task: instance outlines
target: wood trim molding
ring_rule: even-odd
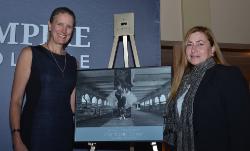
[[[176,45],[181,45],[182,42],[180,41],[167,41],[161,40],[161,46],[164,47],[172,47]]]
[[[220,48],[224,49],[228,49],[233,50],[233,49],[238,50],[245,50],[243,49],[247,50],[250,50],[250,44],[243,44],[229,43],[219,43]]]

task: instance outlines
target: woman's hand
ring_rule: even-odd
[[[13,136],[13,150],[16,151],[28,151],[27,147],[25,146],[20,137],[20,134],[16,133],[14,133]]]

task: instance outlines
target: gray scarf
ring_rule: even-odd
[[[166,114],[164,136],[164,140],[171,145],[175,145],[177,147],[177,151],[195,151],[194,143],[193,120],[193,104],[196,92],[202,80],[205,73],[208,69],[212,67],[216,64],[213,58],[208,58],[205,62],[193,67],[192,67],[190,71],[185,71],[185,72],[179,87],[177,91],[177,96],[172,100],[168,100],[168,102],[166,106]],[[188,89],[188,91],[185,96],[184,99],[182,106],[181,114],[180,116],[178,115],[177,106],[177,99]],[[190,85],[189,90],[188,88]]]

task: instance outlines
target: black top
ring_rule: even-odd
[[[236,150],[241,151],[249,151],[250,149],[249,141],[250,135],[250,97],[249,90],[247,82],[244,78],[239,69],[235,67],[219,65],[215,65],[215,66],[208,70],[204,76],[197,91],[194,102],[194,106],[193,121],[194,129],[195,151],[234,151]]]
[[[74,127],[73,116],[70,103],[70,97],[73,90],[76,84],[76,69],[77,67],[75,58],[66,53],[66,65],[64,73],[61,72],[58,65],[63,68],[65,64],[65,55],[59,55],[51,52],[47,49],[40,45],[38,46],[32,46],[32,63],[30,76],[25,90],[26,94],[26,100],[21,117],[21,136],[24,143],[25,143],[29,150],[34,151],[70,151],[73,149],[74,131]]]

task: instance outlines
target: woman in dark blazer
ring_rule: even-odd
[[[201,26],[197,26],[190,29],[185,36],[182,55],[177,69],[175,74],[170,92],[169,99],[166,108],[166,122],[164,134],[164,140],[178,151],[229,151],[233,150],[242,151],[250,151],[250,99],[249,88],[247,82],[244,78],[239,69],[235,67],[226,65],[225,61],[210,29]]]

